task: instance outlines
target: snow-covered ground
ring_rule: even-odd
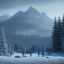
[[[22,54],[18,53],[16,53],[11,56],[13,57],[0,56],[0,64],[64,64],[64,57],[62,56],[46,56],[42,57],[41,54],[39,58],[38,55],[36,53],[32,55],[32,56],[31,58],[29,54],[26,54],[24,55],[28,57],[22,57]],[[16,55],[18,55],[22,58],[15,58]],[[48,57],[50,58],[45,58]]]

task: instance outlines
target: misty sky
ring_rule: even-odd
[[[30,7],[28,6],[33,6],[35,8],[40,12],[43,13],[41,12],[45,12],[50,18],[54,18],[56,16],[60,16],[58,15],[62,16],[64,12],[64,0],[0,0],[0,16],[4,14],[9,14],[11,17],[13,15],[20,10],[25,11]]]

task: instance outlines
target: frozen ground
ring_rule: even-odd
[[[16,54],[12,55],[12,57],[8,57],[0,56],[0,64],[64,64],[64,57],[62,56],[48,56],[42,57],[41,54],[39,58],[37,54],[33,54],[31,58],[29,55],[29,54],[24,55],[28,57],[22,57],[22,54],[18,53],[14,53]],[[21,58],[14,58],[14,56],[16,56],[17,55],[21,56]],[[50,58],[45,58],[48,57]]]

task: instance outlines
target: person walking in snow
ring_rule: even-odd
[[[42,58],[44,55],[44,51],[42,51]]]

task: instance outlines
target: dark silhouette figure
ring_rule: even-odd
[[[38,58],[40,55],[40,51],[38,51]]]
[[[44,51],[42,51],[42,57],[44,57]]]
[[[24,58],[25,53],[23,50],[22,55]]]
[[[30,58],[32,56],[32,52],[30,50]]]
[[[11,57],[13,53],[11,51],[10,55]]]

